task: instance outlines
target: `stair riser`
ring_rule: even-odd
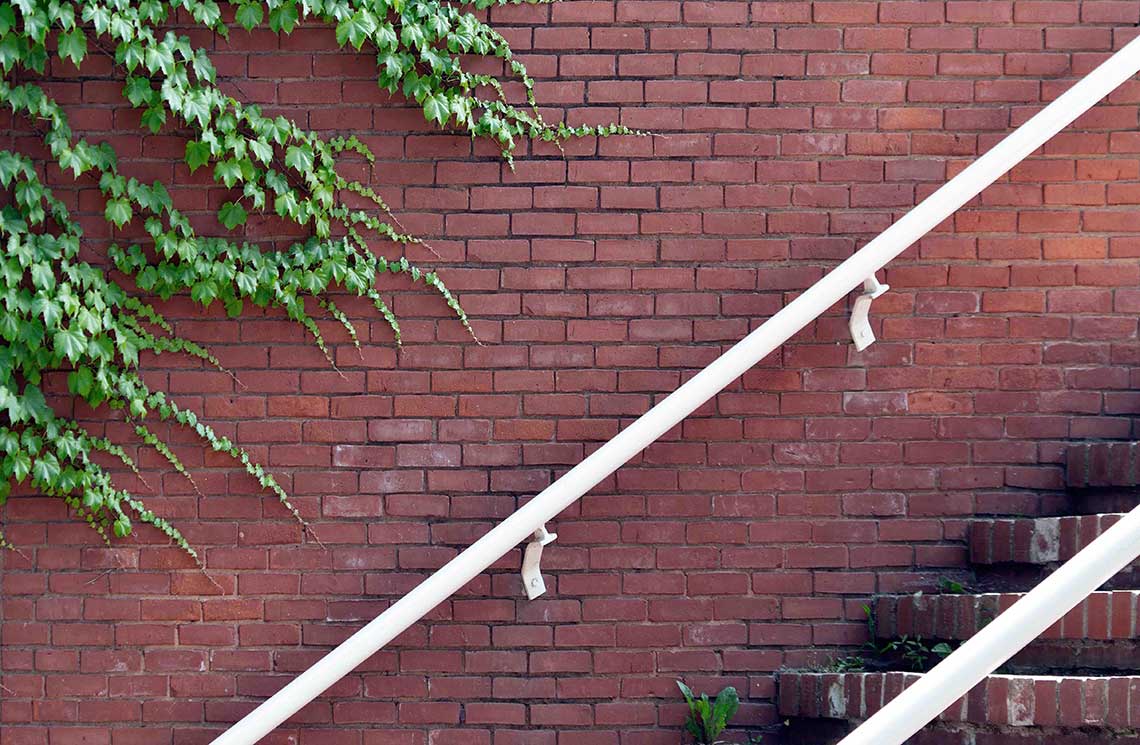
[[[970,638],[1016,602],[1022,594],[889,596],[879,598],[875,605],[876,628],[880,638],[889,639],[904,636],[943,640],[964,640]],[[1041,636],[1041,640],[1132,640],[1140,631],[1140,591],[1095,592],[1075,607]]]
[[[1087,515],[1030,519],[999,519],[978,521],[972,524],[970,538],[970,562],[978,565],[1017,564],[1048,565],[1067,561],[1122,518],[1120,512]]]
[[[1140,484],[1140,442],[1125,442],[1088,442],[1071,444],[1067,449],[1066,460],[1066,486],[1072,489],[1080,489],[1100,487],[1134,487]]]
[[[998,727],[1096,727],[1104,729],[1140,729],[1140,677],[1105,678],[991,675],[939,716],[939,722],[957,722]],[[919,679],[919,675],[900,673],[785,673],[780,676],[778,704],[782,716],[824,719],[865,720]]]

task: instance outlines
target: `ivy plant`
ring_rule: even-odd
[[[229,455],[301,520],[282,486],[239,446],[141,379],[140,353],[180,353],[224,370],[211,351],[181,336],[145,296],[166,298],[185,293],[204,308],[219,302],[230,316],[239,316],[245,303],[277,307],[305,329],[332,364],[332,356],[312,314],[313,305],[343,325],[359,347],[354,326],[328,295],[333,289],[368,299],[401,341],[399,322],[374,285],[378,274],[400,274],[433,290],[470,332],[467,316],[437,273],[375,252],[377,238],[404,245],[419,241],[395,227],[388,207],[370,186],[340,175],[337,158],[350,152],[373,162],[370,151],[355,137],[325,137],[221,92],[210,57],[190,37],[168,28],[176,15],[222,37],[232,32],[228,19],[247,32],[263,24],[286,35],[305,22],[332,25],[338,46],[376,54],[378,85],[420,106],[427,121],[496,142],[509,163],[522,139],[559,143],[568,138],[629,132],[621,126],[578,127],[544,121],[536,105],[533,82],[501,34],[470,12],[509,2],[540,2],[544,0],[478,0],[461,4],[431,0],[240,0],[226,9],[213,0],[18,0],[0,3],[0,99],[43,140],[33,152],[0,149],[0,188],[8,194],[0,213],[0,237],[6,245],[0,266],[0,410],[7,416],[1,424],[0,505],[16,482],[62,500],[105,539],[129,535],[135,520],[153,525],[198,561],[198,555],[177,529],[116,483],[95,456],[106,454],[139,472],[124,446],[90,433],[49,406],[42,389],[45,373],[66,371],[68,391],[89,405],[120,410],[140,439],[189,480],[191,476],[154,423],[169,421],[190,429],[211,449]],[[107,55],[125,75],[124,99],[140,111],[141,126],[150,132],[175,131],[186,134],[185,161],[191,171],[206,170],[231,196],[217,211],[219,224],[238,232],[253,213],[273,215],[304,227],[310,237],[278,250],[223,235],[201,235],[175,204],[163,183],[145,183],[120,173],[114,147],[76,135],[65,110],[41,83],[51,63],[78,66],[92,54]],[[111,245],[105,262],[81,259],[82,228],[42,176],[46,162],[75,177],[93,176],[105,202],[103,217],[112,228],[141,227],[147,240]],[[506,75],[521,82],[525,102],[511,104],[499,76],[469,71],[464,64],[471,56],[498,58]],[[112,266],[133,281],[125,288],[107,274]]]

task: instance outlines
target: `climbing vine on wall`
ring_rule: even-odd
[[[222,7],[213,0],[21,0],[0,3],[0,99],[43,138],[44,152],[63,173],[94,176],[105,203],[103,218],[117,229],[132,223],[143,228],[147,241],[109,247],[108,260],[145,294],[167,298],[183,292],[205,307],[219,301],[231,317],[240,314],[244,303],[281,307],[333,362],[311,310],[314,305],[345,326],[358,345],[354,326],[327,294],[335,288],[369,300],[400,340],[400,324],[374,286],[377,275],[394,272],[432,289],[470,331],[465,313],[437,273],[375,254],[368,242],[379,237],[404,245],[418,240],[393,227],[388,207],[368,185],[342,177],[335,166],[348,150],[371,161],[373,156],[356,137],[324,137],[221,92],[208,54],[167,24],[190,21],[223,37],[231,33]],[[0,236],[6,245],[0,265],[0,410],[7,416],[0,428],[4,454],[0,467],[0,505],[15,483],[30,482],[39,492],[62,499],[105,538],[128,535],[135,520],[154,525],[197,560],[197,554],[177,529],[116,483],[94,457],[100,451],[139,471],[123,446],[85,431],[74,419],[55,414],[40,388],[46,372],[66,370],[69,392],[92,406],[121,410],[139,438],[189,480],[187,468],[155,431],[154,421],[171,421],[193,430],[212,450],[228,454],[300,519],[279,482],[236,444],[144,382],[138,370],[140,352],[188,354],[223,370],[209,350],[178,335],[159,311],[80,256],[82,227],[43,179],[43,165],[28,153],[0,148],[0,187],[8,196],[0,214]],[[419,105],[428,121],[497,142],[508,161],[523,138],[557,142],[571,137],[626,132],[619,126],[575,127],[544,121],[537,108],[531,79],[502,36],[468,10],[527,0],[482,0],[457,4],[432,0],[245,0],[231,4],[234,23],[247,31],[266,22],[274,32],[287,34],[303,22],[333,24],[338,45],[376,52],[378,85]],[[251,212],[275,215],[306,228],[311,237],[279,250],[224,237],[199,235],[160,182],[146,184],[121,174],[113,146],[75,135],[64,107],[40,84],[50,63],[79,65],[92,54],[109,55],[125,74],[124,98],[141,112],[141,125],[153,133],[171,128],[188,133],[184,158],[190,170],[207,169],[233,197],[219,208],[218,221],[231,231],[241,228]],[[465,70],[464,55],[499,58],[508,74],[523,83],[526,103],[510,104],[499,77]]]

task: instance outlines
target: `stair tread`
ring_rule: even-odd
[[[994,674],[987,677],[966,695],[941,714],[937,721],[1020,727],[1048,727],[1129,728],[1140,727],[1140,676],[1030,675],[1012,675]],[[827,673],[790,671],[780,674],[778,705],[780,716],[804,718],[855,720],[864,720],[924,675],[919,673],[881,672]]]
[[[916,594],[879,596],[875,602],[875,626],[880,639],[904,636],[951,640],[968,639],[1027,593],[995,592],[972,594]],[[1098,641],[1134,639],[1140,632],[1140,590],[1111,590],[1092,593],[1043,634],[1039,640],[1094,640]]]

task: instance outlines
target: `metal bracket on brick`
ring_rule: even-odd
[[[855,299],[849,322],[849,329],[857,351],[862,351],[874,343],[876,339],[869,322],[869,314],[872,301],[890,289],[888,284],[880,283],[873,275],[864,280],[864,292]]]
[[[557,538],[557,534],[548,532],[545,525],[535,531],[524,552],[523,562],[521,572],[528,599],[533,600],[544,594],[546,590],[545,582],[542,577],[540,564],[543,548]]]

